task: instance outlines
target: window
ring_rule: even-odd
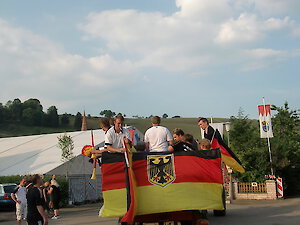
[[[4,189],[4,193],[12,193],[16,187],[16,185],[7,185],[3,187]]]

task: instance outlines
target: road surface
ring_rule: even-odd
[[[280,200],[238,200],[233,203],[228,205],[227,217],[213,217],[210,212],[209,219],[211,225],[300,225],[300,198],[290,198],[292,199]],[[105,218],[100,218],[97,216],[99,209],[99,204],[92,204],[90,205],[86,205],[63,209],[61,213],[62,218],[58,220],[49,220],[50,225],[117,225],[117,219]],[[14,216],[14,212],[8,211],[0,211],[0,225],[15,225]]]

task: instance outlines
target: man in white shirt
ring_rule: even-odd
[[[147,146],[147,150],[151,152],[165,152],[169,151],[168,146],[173,144],[173,140],[172,136],[170,132],[166,127],[160,126],[161,121],[159,116],[155,116],[151,118],[152,127],[147,130],[145,134],[145,142]]]
[[[107,147],[107,151],[112,152],[125,152],[126,150],[124,144],[124,137],[126,142],[127,143],[131,142],[129,140],[130,137],[129,132],[126,128],[123,128],[124,117],[121,115],[119,115],[114,118],[114,126],[111,127],[107,132],[105,136],[105,146]]]
[[[27,200],[26,198],[27,190],[25,186],[26,182],[26,179],[24,178],[23,177],[19,184],[16,188],[11,194],[11,198],[16,202],[16,215],[18,224],[21,225],[22,221],[23,220],[21,219],[26,220],[27,216]]]

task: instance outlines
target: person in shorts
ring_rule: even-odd
[[[27,190],[25,186],[26,184],[26,179],[24,178],[22,178],[19,184],[11,194],[11,198],[16,202],[16,216],[18,224],[20,225],[22,224],[22,220],[26,220],[27,216],[27,200],[26,198]]]
[[[52,179],[50,182],[50,188],[48,192],[49,195],[50,193],[50,200],[52,204],[54,211],[54,216],[50,219],[58,219],[60,218],[59,213],[59,205],[61,196],[60,192],[60,188],[58,182],[56,180]]]

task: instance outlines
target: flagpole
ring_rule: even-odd
[[[272,156],[271,147],[269,133],[270,129],[271,128],[267,129],[267,138],[268,148],[270,161],[271,167],[271,175],[274,175],[273,164]],[[265,99],[263,96],[263,99],[264,113],[265,121],[267,121],[266,118],[266,108]],[[271,126],[270,123],[269,126]]]

